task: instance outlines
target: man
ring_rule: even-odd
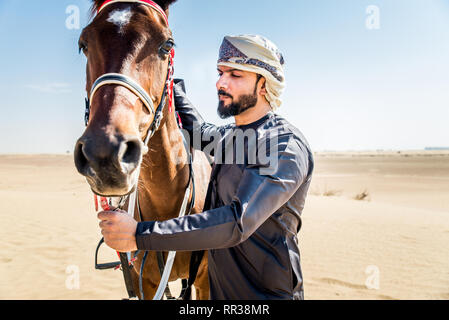
[[[181,81],[175,87],[176,110],[180,113],[183,125],[194,141],[197,133],[203,136],[196,148],[204,150],[212,144],[215,157],[204,212],[193,215],[161,222],[137,222],[122,212],[103,212],[99,214],[100,224],[106,243],[117,251],[150,250],[163,251],[208,250],[210,299],[303,299],[303,283],[300,265],[300,256],[296,235],[301,226],[301,215],[310,183],[313,167],[312,153],[303,135],[293,125],[272,111],[281,105],[281,94],[285,84],[282,56],[274,44],[260,36],[245,36],[224,37],[220,51],[218,66],[219,79],[217,85],[219,100],[218,113],[223,118],[234,116],[235,124],[219,127],[206,123],[186,98]],[[248,139],[238,144],[234,134],[238,130]],[[244,149],[243,155],[238,162],[238,149]],[[219,137],[210,142],[210,137]],[[232,158],[226,155],[232,151]]]

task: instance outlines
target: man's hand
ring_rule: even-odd
[[[135,220],[124,211],[117,210],[119,211],[103,211],[98,214],[98,218],[102,221],[98,224],[102,230],[102,234],[107,245],[111,248],[119,252],[129,252],[137,250],[136,237],[135,237],[137,226],[137,221]]]

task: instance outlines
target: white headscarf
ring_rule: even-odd
[[[262,75],[266,80],[266,87],[267,93],[266,97],[273,110],[277,109],[282,104],[281,95],[285,87],[284,68],[283,70],[284,61],[283,57],[276,45],[266,38],[259,35],[242,35],[238,36],[226,36],[220,48],[218,66],[225,66],[245,71],[253,72]]]

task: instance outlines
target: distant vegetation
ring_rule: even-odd
[[[355,200],[359,200],[359,201],[363,200],[367,200],[369,201],[370,199],[369,194],[367,190],[364,190],[364,191],[358,194],[354,197]]]
[[[449,150],[449,147],[426,147],[425,150],[428,151],[433,151],[438,150],[436,151],[445,150]]]

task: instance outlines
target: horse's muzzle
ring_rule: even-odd
[[[87,131],[77,142],[74,153],[74,159],[76,167],[79,173],[85,176],[93,191],[98,194],[104,196],[120,196],[129,193],[135,184],[137,177],[138,168],[142,160],[143,142],[137,137],[96,135],[92,138]]]

